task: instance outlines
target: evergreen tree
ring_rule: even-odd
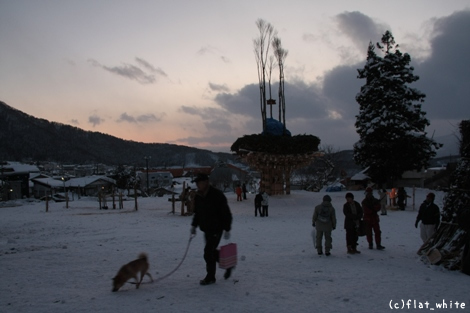
[[[460,151],[461,158],[456,168],[451,177],[451,182],[449,190],[445,197],[442,215],[442,220],[448,222],[455,223],[459,223],[459,218],[458,214],[466,210],[470,213],[470,120],[465,120],[460,123],[459,127],[461,132]]]
[[[391,33],[387,31],[382,37],[381,44],[377,42],[377,46],[384,54],[383,58],[376,54],[374,45],[370,43],[368,48],[366,64],[363,69],[358,69],[358,78],[367,80],[357,95],[356,100],[360,106],[355,125],[360,139],[354,146],[354,158],[356,163],[364,167],[369,167],[368,174],[376,183],[382,183],[399,178],[406,170],[419,170],[427,165],[429,159],[435,156],[437,149],[441,146],[432,139],[426,137],[425,127],[429,126],[429,122],[425,117],[425,112],[421,111],[421,105],[424,101],[425,94],[408,86],[420,78],[413,74],[414,68],[410,66],[411,58],[409,54],[400,52]]]

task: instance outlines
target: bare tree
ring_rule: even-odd
[[[266,128],[266,81],[267,62],[269,53],[270,44],[271,40],[275,33],[273,26],[262,19],[258,19],[256,22],[259,32],[259,37],[253,40],[255,56],[256,58],[258,74],[260,94],[260,106],[262,118],[263,128],[263,133]]]
[[[286,129],[285,110],[284,75],[284,62],[288,54],[288,51],[282,48],[281,40],[279,37],[275,36],[272,41],[272,45],[279,69],[279,89],[278,93],[279,99],[279,120],[284,126],[283,133],[285,134]]]

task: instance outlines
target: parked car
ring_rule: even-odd
[[[66,201],[66,197],[62,194],[56,193],[56,194],[44,196],[39,199],[46,202],[46,198],[49,201],[61,202],[65,202]]]

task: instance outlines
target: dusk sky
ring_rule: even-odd
[[[470,4],[469,0],[321,1],[216,1],[64,0],[0,0],[0,100],[15,108],[33,116],[78,127],[85,130],[101,132],[125,139],[149,143],[170,143],[226,152],[239,136],[262,132],[257,72],[253,41],[259,34],[255,21],[261,18],[273,25],[288,53],[285,63],[286,126],[294,134],[312,134],[321,138],[321,144],[340,149],[350,149],[359,138],[353,126],[360,108],[354,98],[365,81],[357,79],[357,69],[364,67],[369,41],[376,43],[387,29],[391,31],[400,50],[411,55],[414,74],[420,76],[420,80],[410,86],[420,90],[427,96],[422,108],[431,124],[426,131],[436,139],[455,138],[460,120],[470,119]]]

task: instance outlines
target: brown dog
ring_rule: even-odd
[[[130,262],[121,267],[117,274],[113,279],[113,287],[112,291],[115,292],[119,290],[130,278],[135,278],[136,289],[138,289],[145,275],[148,275],[153,282],[152,276],[147,272],[149,267],[148,258],[145,253],[141,253],[136,260]],[[140,271],[140,281],[137,276]]]

